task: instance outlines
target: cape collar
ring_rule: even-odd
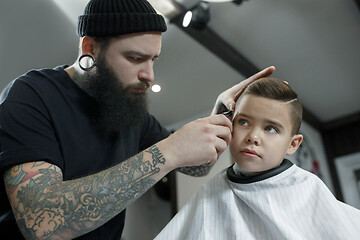
[[[235,174],[235,173],[233,169],[233,165],[228,168],[227,171],[227,176],[230,181],[236,183],[243,183],[243,184],[256,182],[264,180],[274,176],[284,171],[292,166],[293,164],[292,162],[286,159],[284,159],[280,165],[279,167],[262,172],[260,174],[253,176],[244,176]]]

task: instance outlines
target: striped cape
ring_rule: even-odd
[[[298,167],[285,159],[280,167],[266,172],[260,175],[252,177],[242,177],[235,174],[232,166],[220,173],[203,186],[199,192],[189,201],[157,236],[155,240],[225,240],[229,239],[260,240],[279,240],[283,239],[296,240],[360,240],[360,210],[356,209],[337,200],[326,186],[317,176]]]

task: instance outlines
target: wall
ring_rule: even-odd
[[[77,57],[78,39],[75,26],[58,8],[52,1],[36,0],[29,1],[27,0],[2,0],[0,3],[0,53],[0,70],[1,74],[0,91],[11,81],[15,78],[31,69],[40,68],[52,67],[63,64],[72,64]],[[19,11],[19,8],[26,9],[26,11]]]
[[[339,119],[323,124],[323,128],[322,133],[324,141],[330,168],[330,172],[332,176],[334,188],[335,188],[336,196],[339,200],[344,200],[344,191],[340,183],[339,176],[335,162],[340,161],[344,157],[348,155],[353,154],[360,152],[360,111],[359,113]]]
[[[339,179],[343,197],[345,202],[354,207],[360,209],[360,184],[359,180],[355,176],[355,170],[360,171],[360,152],[350,154],[339,157],[335,159],[335,163]]]

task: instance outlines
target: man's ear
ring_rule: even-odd
[[[92,37],[86,36],[84,37],[83,37],[81,45],[82,55],[87,54],[94,56],[97,44],[95,40]]]
[[[296,152],[296,151],[302,142],[303,140],[303,135],[299,134],[293,136],[289,147],[286,153],[287,155],[291,155]]]

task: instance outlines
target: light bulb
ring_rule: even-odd
[[[189,11],[184,15],[182,26],[183,24],[183,27],[188,27],[191,21],[192,17],[192,13],[193,12]]]
[[[157,84],[156,84],[152,86],[151,89],[154,93],[157,93],[161,91],[161,86]]]

